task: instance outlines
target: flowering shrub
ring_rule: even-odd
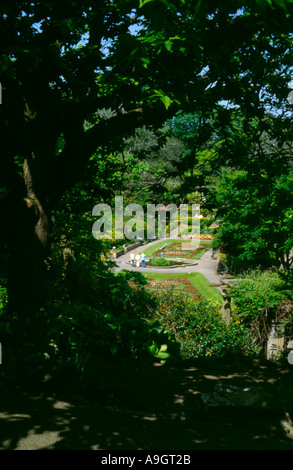
[[[253,346],[249,334],[249,330],[242,325],[239,320],[233,321],[227,327],[222,319],[221,310],[218,305],[208,301],[202,300],[197,300],[178,294],[165,292],[157,297],[161,324],[168,330],[172,332],[177,341],[180,345],[180,352],[182,357],[187,359],[191,358],[210,357],[221,357],[229,353],[248,355],[253,355],[257,353],[257,349]]]

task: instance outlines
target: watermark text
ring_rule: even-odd
[[[92,227],[92,233],[95,239],[113,239],[120,240],[124,238],[131,240],[141,240],[145,238],[149,240],[169,238],[177,239],[184,238],[190,239],[190,246],[186,249],[193,249],[199,246],[200,240],[200,204],[180,204],[179,208],[174,204],[165,205],[163,204],[147,204],[146,213],[143,207],[138,204],[128,204],[124,209],[123,200],[123,196],[115,196],[114,212],[108,204],[102,203],[95,205],[92,211],[92,216],[98,217]]]

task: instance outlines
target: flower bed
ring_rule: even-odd
[[[185,278],[176,278],[174,279],[162,279],[158,280],[150,279],[148,282],[147,287],[150,289],[160,290],[164,289],[177,288],[183,286],[183,288],[179,291],[184,292],[190,294],[194,299],[198,299],[198,300],[202,299],[195,287],[192,284],[189,279]],[[181,286],[178,285],[181,284]]]
[[[182,243],[180,242],[175,242],[165,247],[164,252],[165,256],[172,257],[190,259],[194,257],[197,253],[201,252],[206,246],[201,245],[198,247],[194,249],[182,250]],[[161,249],[159,249],[151,256],[156,257],[162,256],[161,255]],[[193,244],[184,244],[184,247],[188,248],[192,248]]]
[[[209,240],[213,240],[213,236],[209,234],[205,234],[201,233],[202,234],[186,235],[182,235],[181,238],[184,239],[194,239]]]

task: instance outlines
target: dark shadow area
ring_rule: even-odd
[[[0,434],[0,450],[130,450],[186,450],[207,449],[246,450],[293,449],[293,433],[290,420],[293,387],[291,369],[256,360],[230,363],[226,360],[186,361],[178,365],[156,364],[138,369],[128,383],[121,381],[121,387],[117,386],[116,395],[109,404],[100,404],[98,400],[79,398],[70,392],[70,382],[66,390],[61,390],[53,396],[43,383],[36,384],[29,390],[1,389]],[[220,404],[212,406],[208,401],[221,388],[228,394],[235,390],[238,398],[250,393],[248,403],[239,402],[230,406]]]

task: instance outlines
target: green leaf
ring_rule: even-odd
[[[172,48],[173,44],[171,40],[168,40],[164,42],[165,47],[168,52],[172,52]]]
[[[155,357],[162,359],[166,359],[170,357],[170,354],[169,353],[165,353],[161,352],[155,355]]]
[[[166,108],[167,109],[168,109],[172,102],[172,101],[168,96],[164,95],[160,97],[162,98],[161,99]]]
[[[153,0],[139,0],[139,8],[142,8],[145,4],[155,1]]]
[[[143,65],[143,67],[147,68],[150,63],[150,59],[147,57],[141,57],[140,59]]]
[[[274,3],[280,7],[286,10],[286,6],[284,0],[274,0]]]
[[[167,110],[173,101],[171,98],[166,95],[161,91],[157,90],[154,91],[154,92],[156,96],[159,96],[161,100],[164,104],[166,108]]]
[[[148,349],[151,354],[154,355],[156,354],[156,347],[154,343],[150,346],[148,346]]]

